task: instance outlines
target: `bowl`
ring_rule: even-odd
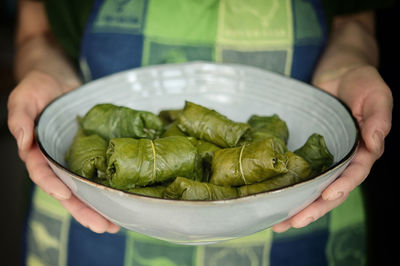
[[[340,175],[354,156],[359,140],[357,125],[349,110],[341,101],[320,89],[299,81],[274,73],[248,66],[198,62],[190,63],[157,65],[120,72],[91,82],[52,101],[41,113],[36,124],[37,141],[41,150],[54,172],[72,191],[79,199],[111,221],[129,230],[174,243],[196,245],[213,243],[245,236],[261,231],[294,215],[318,198],[323,190]],[[287,123],[290,133],[288,148],[293,150],[301,146],[312,133],[318,133],[324,136],[327,145],[334,157],[334,164],[320,175],[310,180],[281,189],[236,199],[216,201],[184,201],[153,198],[128,193],[101,185],[70,172],[66,167],[64,156],[78,127],[76,120],[77,115],[84,115],[93,105],[105,102],[158,113],[161,109],[176,108],[183,108],[185,99],[212,108],[236,121],[246,121],[252,114],[265,115],[277,114]]]

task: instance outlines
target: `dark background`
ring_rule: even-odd
[[[366,188],[367,208],[367,213],[369,221],[370,236],[369,237],[369,250],[372,260],[371,265],[400,265],[400,254],[398,240],[398,235],[399,226],[397,214],[399,207],[399,199],[397,198],[399,191],[398,187],[400,175],[398,169],[400,165],[399,147],[399,113],[399,103],[400,75],[399,70],[400,48],[399,43],[396,39],[400,32],[399,25],[400,5],[398,0],[397,4],[391,8],[380,10],[377,13],[377,37],[380,48],[380,65],[379,70],[383,78],[392,90],[394,101],[394,106],[392,124],[392,128],[385,142],[385,154],[375,163],[370,175],[362,185]]]
[[[396,213],[399,208],[397,204],[399,201],[396,196],[398,195],[397,180],[400,176],[397,170],[400,163],[397,153],[399,146],[399,131],[398,127],[399,121],[399,108],[397,104],[399,99],[399,44],[395,39],[400,32],[398,17],[400,13],[399,3],[391,8],[379,10],[377,14],[377,37],[379,42],[381,54],[380,72],[386,82],[392,90],[394,98],[393,127],[386,141],[386,149],[384,154],[374,166],[370,175],[362,185],[365,189],[367,201],[367,212],[370,232],[369,236],[368,253],[372,259],[370,265],[396,265],[396,261],[400,261],[399,257],[397,232],[398,228]],[[0,236],[2,240],[0,251],[0,265],[18,265],[21,255],[21,240],[24,224],[24,217],[29,186],[29,182],[24,164],[19,160],[15,142],[7,129],[7,99],[8,95],[15,85],[12,72],[14,50],[13,45],[15,22],[15,5],[13,0],[2,0],[0,6],[0,163],[1,167],[0,186],[0,200],[2,208],[0,223]]]

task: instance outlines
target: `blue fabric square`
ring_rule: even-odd
[[[301,80],[305,82],[310,82],[313,74],[311,74],[315,68],[319,58],[323,50],[323,47],[319,45],[295,45],[293,55],[292,67],[291,71],[291,75],[293,78]]]
[[[321,266],[328,265],[325,254],[325,250],[329,235],[328,229],[326,230],[320,230],[299,236],[280,239],[274,239],[271,249],[270,260],[270,264],[274,266]]]
[[[69,235],[68,254],[67,265],[74,266],[81,266],[94,265],[99,266],[103,265],[105,266],[114,265],[112,266],[124,265],[125,248],[125,243],[126,239],[125,234],[120,233],[116,234],[107,234],[109,233],[99,234],[95,233],[79,224],[75,220],[71,220]]]
[[[90,38],[90,42],[85,42],[82,51],[85,56],[85,60],[90,69],[90,75],[91,79],[95,79],[124,70],[141,66],[142,51],[143,43],[143,36],[141,35],[110,33],[91,33],[85,37]]]

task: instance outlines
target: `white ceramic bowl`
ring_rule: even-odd
[[[358,128],[347,107],[340,101],[321,90],[304,83],[273,73],[247,66],[195,62],[182,64],[163,65],[147,67],[122,72],[89,83],[51,102],[40,115],[36,125],[37,140],[43,153],[54,171],[73,192],[80,199],[113,222],[127,229],[167,241],[184,244],[207,244],[249,235],[267,228],[294,215],[315,200],[328,185],[341,174],[352,158],[358,145]],[[327,171],[311,180],[282,189],[231,200],[201,202],[158,199],[126,193],[94,183],[67,170],[65,166],[64,155],[77,129],[76,116],[85,114],[93,105],[106,102],[158,113],[161,109],[174,108],[182,108],[186,99],[216,110],[236,121],[246,121],[251,114],[265,115],[278,114],[288,125],[290,134],[288,148],[293,150],[301,146],[312,133],[318,133],[324,136],[329,149],[334,156],[334,164]]]

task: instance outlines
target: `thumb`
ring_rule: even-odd
[[[392,113],[392,97],[389,89],[384,93],[376,93],[367,98],[364,106],[365,110],[362,112],[364,113],[362,121],[360,124],[362,138],[365,143],[367,150],[375,155],[377,160],[381,156],[384,150],[384,140],[389,132],[391,127]]]
[[[38,113],[36,106],[29,95],[23,95],[20,90],[16,89],[9,95],[8,106],[8,125],[10,132],[14,137],[17,141],[18,148],[21,156],[31,147],[33,141],[34,121]]]

